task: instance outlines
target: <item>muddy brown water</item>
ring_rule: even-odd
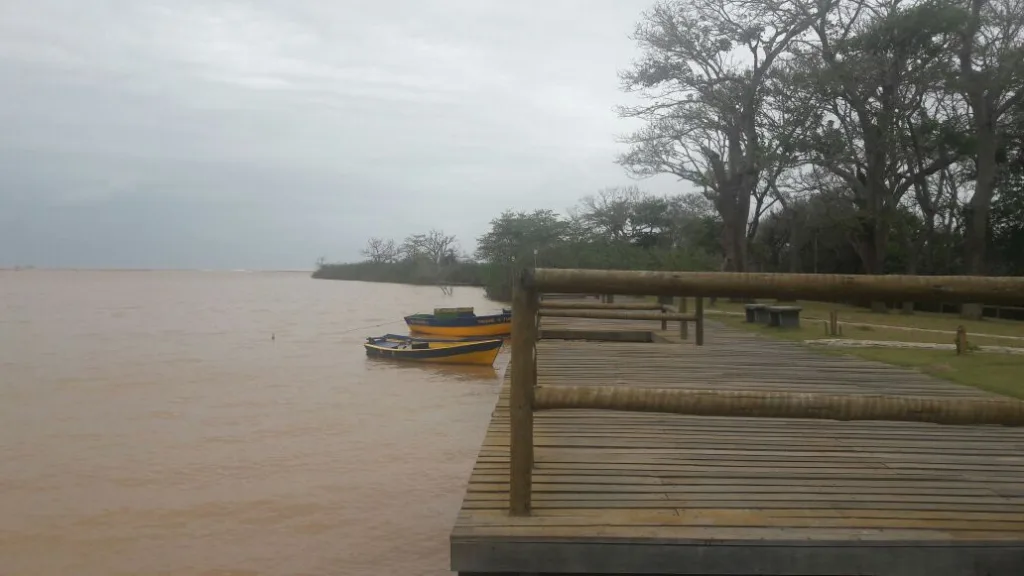
[[[50,271],[0,271],[0,572],[5,574],[60,575],[207,575],[448,574],[448,536],[495,399],[507,349],[493,368],[410,365],[367,359],[360,344],[367,335],[406,331],[400,316],[442,305],[475,306],[479,312],[501,309],[475,288],[457,288],[450,298],[434,287],[311,280],[306,273]]]

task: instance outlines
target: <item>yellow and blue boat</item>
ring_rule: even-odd
[[[438,336],[455,337],[507,336],[511,333],[511,309],[503,309],[500,314],[476,316],[472,307],[464,308],[435,308],[434,314],[416,314],[404,317],[404,319],[411,332]]]
[[[492,365],[503,343],[502,339],[478,340],[455,340],[423,339],[389,334],[381,337],[368,337],[364,345],[367,356],[408,361],[455,364]]]

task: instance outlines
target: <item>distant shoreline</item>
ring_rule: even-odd
[[[8,267],[0,266],[0,272],[201,272],[224,273],[284,273],[309,274],[316,271],[312,269],[239,269],[218,268],[214,269],[192,268],[106,268],[98,267],[94,268],[86,267],[43,267],[21,266]]]
[[[319,277],[311,276],[313,279],[343,282],[356,282],[375,283],[392,284],[414,286],[430,286],[439,287],[443,286],[460,287],[473,287],[482,289],[486,287],[483,283],[445,283],[441,284],[429,282],[419,282],[396,280],[380,280],[364,279],[342,278]]]
[[[312,279],[360,281],[396,284],[438,286],[469,286],[485,288],[484,267],[478,263],[466,262],[457,262],[440,267],[431,262],[420,260],[394,262],[325,263],[311,274]]]

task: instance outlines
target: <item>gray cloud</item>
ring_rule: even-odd
[[[385,3],[264,0],[35,0],[0,4],[0,265],[228,268],[307,268],[315,258],[352,259],[368,235],[400,236],[437,226],[458,235],[466,249],[503,208],[565,208],[600,187],[630,183],[613,160],[619,149],[613,138],[632,127],[611,109],[629,98],[618,90],[617,72],[635,55],[628,35],[648,0],[577,0],[504,2],[399,0]],[[664,178],[644,184],[656,192],[676,191],[681,185]]]

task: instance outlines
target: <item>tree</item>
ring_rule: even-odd
[[[588,227],[591,233],[611,241],[620,242],[627,242],[644,247],[651,248],[659,246],[666,247],[671,245],[670,230],[673,224],[670,212],[670,202],[669,198],[655,197],[635,186],[623,188],[607,188],[600,191],[595,195],[584,197],[575,212],[584,226]]]
[[[476,257],[480,260],[503,266],[509,266],[533,253],[533,251],[552,247],[562,243],[570,225],[551,210],[537,210],[531,213],[507,210],[490,222],[490,230],[478,239],[477,244]]]
[[[944,35],[951,27],[941,4],[925,2],[905,8],[887,0],[839,1],[827,3],[812,27],[814,42],[803,42],[794,63],[803,70],[796,88],[816,99],[824,121],[799,142],[809,162],[825,171],[819,178],[843,194],[855,211],[852,218],[844,218],[850,241],[860,257],[865,273],[884,274],[890,237],[903,196],[915,185],[953,163],[957,157],[957,127],[954,119],[936,117],[931,105],[939,93],[943,69]],[[927,155],[914,155],[909,144],[913,139]],[[927,156],[927,162],[916,161]]]
[[[709,257],[721,259],[722,254],[721,238],[722,232],[721,221],[712,202],[703,195],[696,193],[686,193],[667,198],[668,205],[666,216],[670,224],[664,234],[667,238],[668,247],[678,250],[684,250],[694,253],[706,253]]]
[[[432,229],[427,234],[414,234],[407,237],[403,243],[401,251],[407,259],[414,260],[420,258],[424,258],[437,265],[457,259],[457,253],[458,245],[456,235],[446,235],[442,230]]]
[[[1014,109],[1009,125],[1010,129],[1004,139],[1008,152],[993,202],[990,222],[991,228],[991,242],[996,260],[995,271],[1001,274],[1016,275],[1024,275],[1024,105]]]
[[[1014,175],[1005,177],[993,204],[992,217],[991,242],[998,260],[996,269],[1000,274],[1013,275],[1024,275],[1024,258],[1020,258],[1024,251],[1024,170],[1016,169]]]
[[[988,237],[990,209],[1002,167],[1008,161],[1005,145],[1005,120],[1013,108],[1024,102],[1024,8],[1019,0],[966,0],[958,4],[954,16],[960,24],[956,54],[958,75],[953,82],[970,111],[976,175],[974,191],[969,202],[966,223],[966,271],[971,274],[984,274],[986,270],[985,249]],[[980,318],[982,314],[981,306],[964,306],[964,316]]]
[[[568,232],[572,229],[578,234],[584,234],[582,228],[575,228],[569,223],[550,210],[537,210],[530,212],[506,210],[497,218],[490,220],[490,230],[477,239],[476,259],[490,264],[490,279],[488,283],[488,293],[493,297],[506,299],[511,297],[511,287],[514,279],[515,269],[524,262],[531,262],[534,257],[541,258],[541,250],[545,251],[544,258],[550,258],[548,252],[564,243]]]
[[[398,259],[400,252],[398,247],[393,239],[384,239],[377,237],[371,237],[367,242],[366,246],[359,252],[370,261],[376,263],[391,263]]]
[[[592,232],[611,240],[627,240],[629,225],[635,203],[643,194],[636,186],[625,188],[607,188],[600,190],[597,194],[584,197],[580,202],[576,212],[582,224]]]
[[[645,120],[647,126],[625,139],[632,147],[618,162],[639,177],[667,172],[701,187],[718,211],[722,222],[722,247],[732,270],[745,271],[751,195],[755,192],[767,158],[763,153],[760,120],[769,74],[792,40],[812,24],[812,16],[801,11],[799,2],[775,1],[773,11],[764,11],[755,3],[724,0],[679,0],[658,3],[641,21],[634,36],[643,50],[643,58],[622,76],[625,88],[649,100],[650,104],[620,109],[623,116]],[[750,61],[743,64],[735,52],[742,52]]]

